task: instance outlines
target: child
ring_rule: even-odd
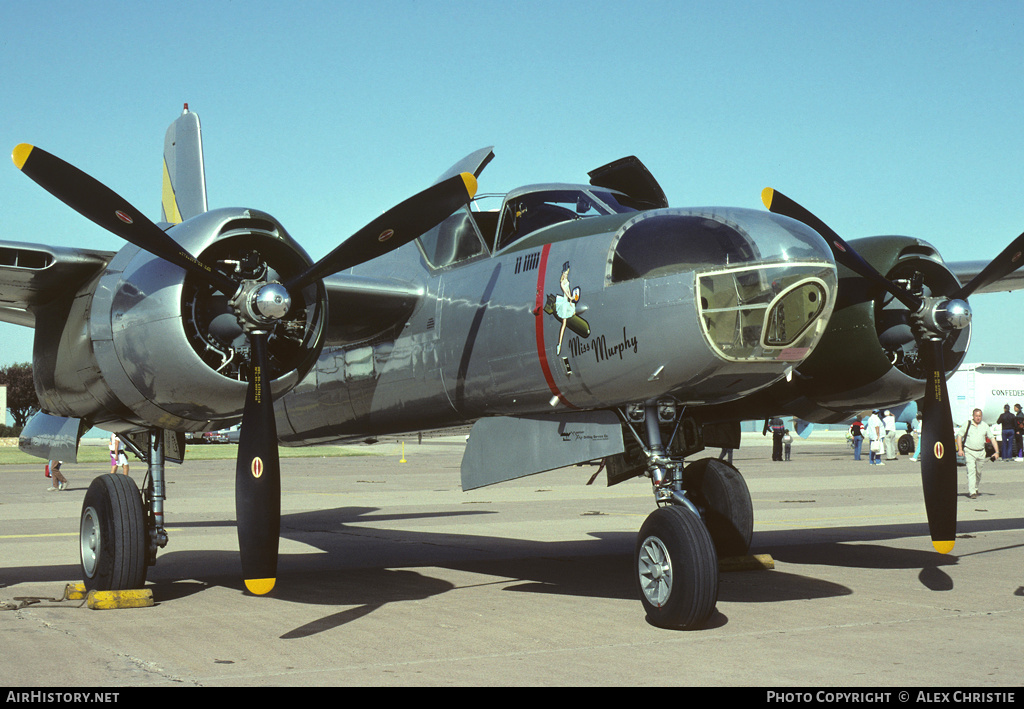
[[[784,449],[784,461],[790,461],[792,437],[788,429],[784,430],[782,441]]]

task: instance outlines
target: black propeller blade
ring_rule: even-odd
[[[200,262],[127,201],[94,178],[43,149],[26,144],[19,144],[12,153],[12,161],[27,176],[80,214],[125,240],[201,278],[230,297],[237,291],[237,284],[229,278]]]
[[[236,511],[240,556],[247,590],[258,595],[269,593],[275,585],[280,525],[280,470],[276,425],[270,383],[268,344],[273,329],[288,312],[293,294],[316,280],[383,255],[411,241],[443,221],[474,196],[477,186],[475,177],[466,172],[436,184],[392,208],[347,239],[331,253],[285,284],[238,282],[200,262],[129,203],[94,178],[44,150],[22,143],[11,153],[15,165],[38,184],[90,220],[152,254],[193,273],[235,301],[252,304],[237,311],[250,341],[249,376],[236,463]]]
[[[913,312],[921,309],[922,301],[914,295],[894,284],[884,277],[861,257],[856,251],[827,225],[806,209],[780,192],[766,187],[762,192],[762,201],[770,211],[795,219],[811,227],[828,242],[837,262],[858,274],[878,284],[897,298]]]
[[[275,585],[280,527],[280,505],[281,485],[276,423],[268,373],[267,332],[258,330],[249,334],[251,346],[250,373],[236,459],[236,506],[237,528],[243,577],[247,589],[258,596],[269,593]]]
[[[934,304],[924,326],[920,322],[913,330],[928,378],[922,414],[923,420],[921,455],[922,483],[931,539],[935,549],[942,553],[949,553],[954,546],[956,525],[956,462],[952,418],[947,394],[942,349],[945,331],[938,330],[933,312],[941,310],[944,322],[949,323],[945,306],[950,303],[945,298],[941,304]],[[762,193],[762,200],[770,211],[801,221],[817,231],[829,244],[837,262],[885,288],[909,308],[913,318],[920,318],[926,308],[926,301],[882,276],[830,228],[808,210],[779,192],[767,187]],[[969,312],[960,327],[964,326],[969,319]]]
[[[977,290],[988,285],[1020,268],[1024,263],[1024,234],[1021,234],[966,285],[962,287],[954,297],[961,299],[966,299]]]
[[[469,173],[462,173],[434,185],[393,207],[366,225],[305,271],[284,284],[286,289],[293,294],[315,280],[352,267],[387,253],[415,239],[444,220],[475,195],[477,185],[475,177]]]
[[[922,479],[926,509],[933,545],[940,553],[948,553],[954,546],[956,530],[956,511],[957,469],[952,417],[948,397],[941,339],[928,339],[919,344],[928,375],[922,414],[923,418],[921,447]]]

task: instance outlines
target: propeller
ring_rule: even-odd
[[[119,195],[86,173],[42,149],[26,144],[20,144],[12,151],[12,159],[17,167],[31,179],[83,216],[125,240],[197,276],[230,297],[236,292],[238,285],[231,279],[201,262],[186,251],[162,230]]]
[[[268,344],[273,329],[291,309],[292,296],[313,282],[382,255],[412,241],[447,218],[474,196],[478,185],[474,176],[466,172],[435,184],[383,213],[317,262],[287,282],[234,279],[202,263],[123,198],[86,173],[42,149],[22,143],[11,152],[14,163],[27,176],[80,214],[138,247],[181,268],[227,296],[249,339],[248,381],[236,465],[236,515],[243,578],[249,591],[260,596],[270,592],[275,585],[280,524],[280,472],[275,415],[271,393]]]
[[[926,389],[922,412],[923,420],[921,455],[923,489],[931,539],[934,547],[942,553],[949,553],[954,546],[956,529],[956,463],[952,416],[948,396],[943,358],[943,342],[949,332],[965,328],[971,320],[971,310],[966,300],[973,292],[1009,274],[1024,264],[1024,234],[1018,237],[970,282],[951,297],[925,297],[915,294],[884,277],[828,226],[805,208],[776,190],[767,187],[762,193],[762,201],[770,211],[798,220],[814,229],[828,242],[837,262],[884,288],[908,307],[915,337],[926,374]]]

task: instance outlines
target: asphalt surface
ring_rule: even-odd
[[[47,493],[41,465],[0,467],[0,686],[30,687],[572,685],[814,687],[1019,687],[1024,679],[1024,463],[987,463],[978,500],[968,500],[962,467],[957,545],[950,556],[934,553],[927,535],[918,466],[905,458],[874,467],[854,462],[843,441],[819,437],[795,443],[792,461],[773,463],[759,434],[734,454],[755,499],[754,552],[773,556],[775,570],[721,573],[717,612],[706,630],[669,632],[646,623],[631,570],[636,532],[655,504],[646,478],[606,488],[602,479],[587,487],[593,467],[565,469],[465,493],[459,488],[460,437],[406,445],[404,460],[396,444],[378,444],[372,457],[284,460],[282,535],[278,585],[270,597],[253,597],[242,591],[234,525],[233,462],[200,461],[170,466],[167,520],[171,540],[147,578],[156,602],[151,608],[92,611],[78,601],[57,601],[67,583],[78,581],[78,528],[81,503],[92,476],[107,472],[104,465],[65,465],[69,490]]]

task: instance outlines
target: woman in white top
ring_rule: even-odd
[[[111,463],[112,465],[111,474],[115,473],[118,466],[121,466],[124,475],[129,475],[129,467],[127,457],[124,451],[122,443],[116,433],[112,433],[108,447],[111,455]]]

